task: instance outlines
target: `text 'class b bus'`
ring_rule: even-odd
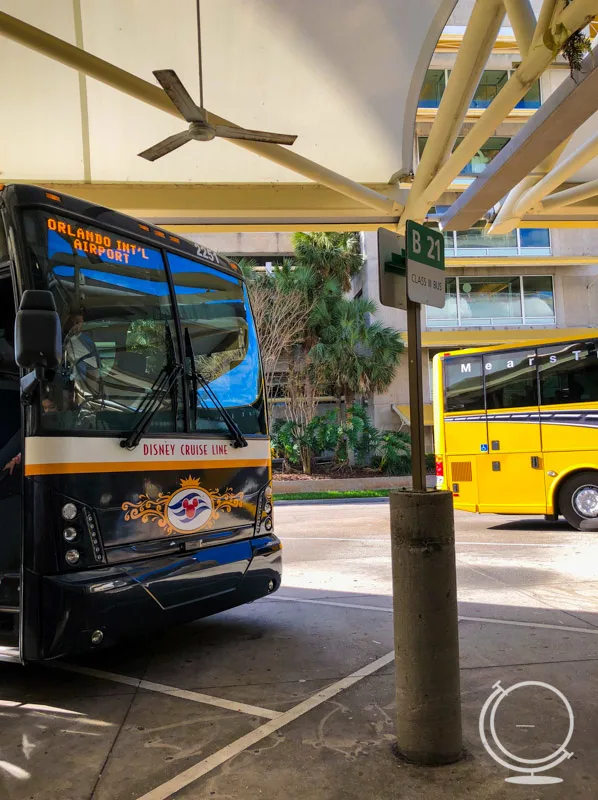
[[[273,531],[270,447],[258,341],[245,285],[237,268],[211,251],[113,211],[34,186],[3,186],[0,195],[0,659],[42,660],[113,643],[128,635],[210,614],[265,596],[280,586],[281,546]]]
[[[455,508],[469,511],[521,515],[562,515],[575,528],[582,529],[588,520],[598,519],[598,339],[531,342],[526,345],[471,349],[436,356],[434,360],[434,409],[436,457],[439,486],[453,491]]]

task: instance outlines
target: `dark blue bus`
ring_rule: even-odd
[[[270,443],[258,340],[244,281],[237,267],[208,249],[108,209],[29,185],[7,185],[0,190],[0,629],[0,660],[40,661],[113,644],[130,635],[212,614],[269,594],[280,586],[281,546],[273,531]]]

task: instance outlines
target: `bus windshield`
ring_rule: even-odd
[[[32,273],[31,286],[52,291],[63,329],[63,363],[42,391],[39,433],[74,431],[126,433],[137,425],[141,405],[157,384],[180,362],[178,316],[183,332],[186,327],[193,343],[195,366],[244,433],[266,433],[257,339],[243,282],[228,273],[94,225],[55,214],[29,210],[23,212],[23,222]],[[189,405],[192,429],[215,435],[227,435],[227,427],[221,413],[200,388],[180,379],[174,381],[152,419],[147,432],[167,434],[185,431],[185,404]],[[170,272],[178,309],[175,313],[169,279]]]

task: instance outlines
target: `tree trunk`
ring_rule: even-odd
[[[348,439],[347,440],[347,461],[350,467],[354,467],[356,459],[355,452]],[[354,405],[355,401],[355,394],[350,391],[345,391],[345,398],[346,412]]]
[[[312,475],[312,466],[311,451],[309,447],[305,445],[300,445],[300,454],[302,466],[302,470],[304,474]]]

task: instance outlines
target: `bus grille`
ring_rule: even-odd
[[[452,481],[457,482],[472,482],[472,467],[471,462],[453,462],[451,465],[451,471]]]

